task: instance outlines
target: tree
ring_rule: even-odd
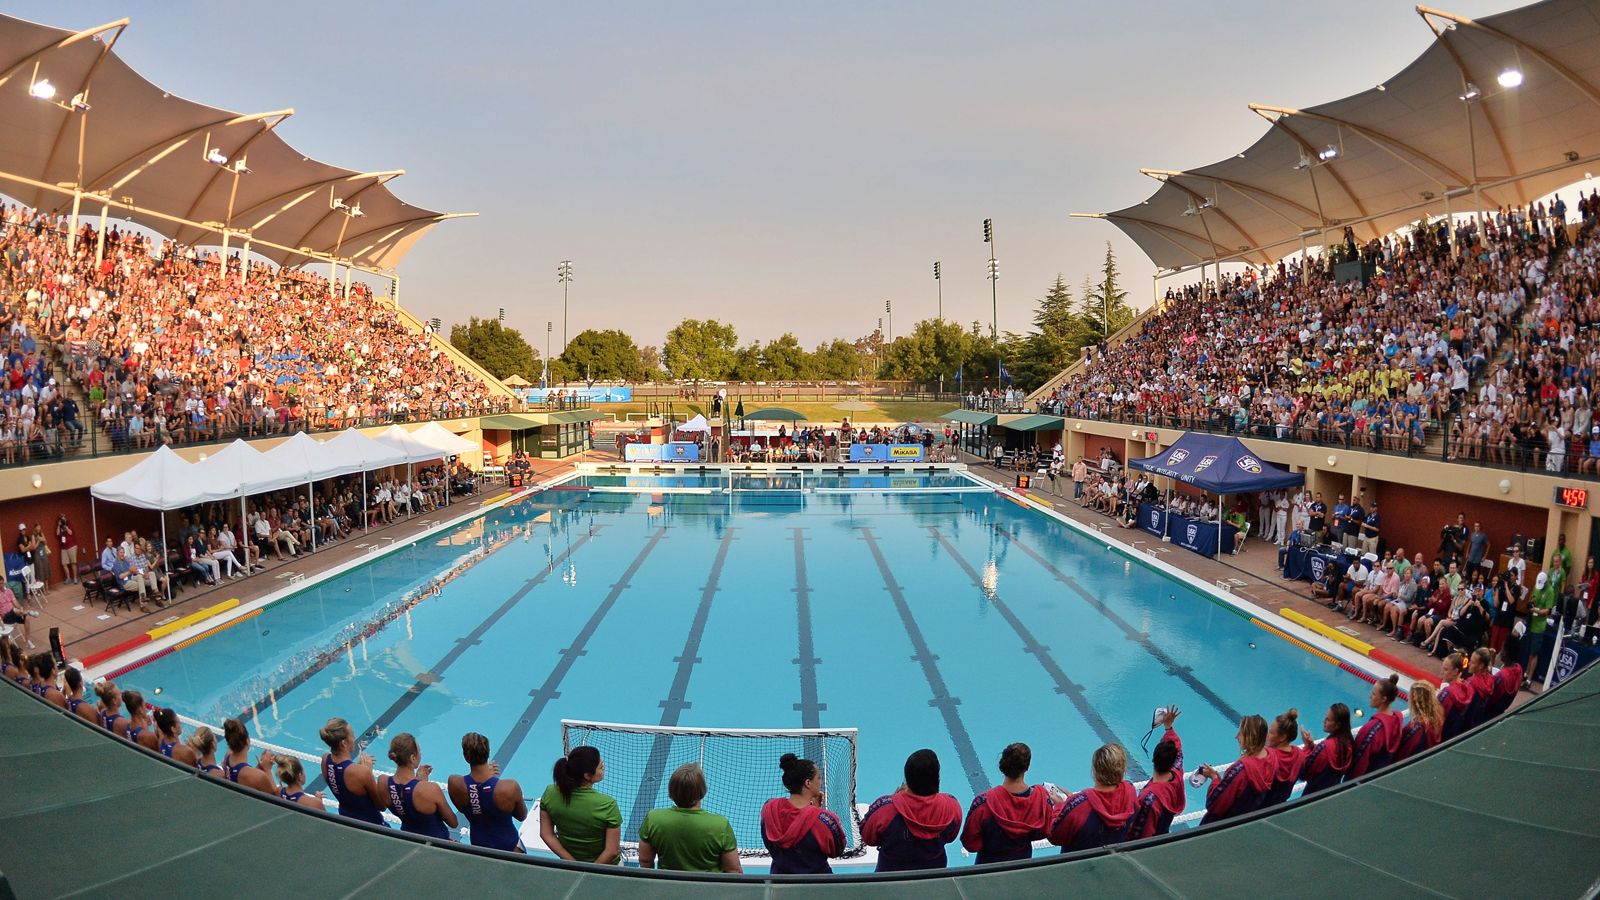
[[[1038,303],[1034,318],[1035,332],[1025,335],[1006,334],[1006,357],[1016,385],[1026,390],[1031,390],[1046,381],[1076,358],[1081,347],[1098,339],[1075,308],[1073,295],[1060,274]]]
[[[768,342],[761,351],[762,367],[770,378],[776,380],[799,380],[813,377],[814,367],[812,358],[792,333],[786,333],[779,338]]]
[[[647,345],[639,349],[640,365],[644,380],[653,381],[659,380],[663,376],[662,365],[662,358],[660,350],[655,345]]]
[[[539,355],[516,329],[506,328],[498,319],[480,319],[472,316],[466,324],[452,324],[449,343],[501,380],[514,374],[536,383],[541,375]]]
[[[760,345],[753,341],[735,351],[732,366],[726,377],[739,381],[760,381],[766,379],[766,372],[763,363]]]
[[[813,365],[816,377],[829,380],[842,381],[854,380],[862,377],[865,365],[865,358],[855,344],[840,338],[835,338],[831,342],[820,344],[812,354]]]
[[[1082,317],[1095,341],[1108,337],[1130,324],[1135,315],[1127,301],[1128,293],[1121,288],[1114,253],[1108,241],[1099,281],[1091,285],[1086,285],[1083,302],[1084,309]]]
[[[972,338],[956,323],[935,319],[926,319],[915,324],[910,334],[898,338],[885,349],[881,374],[883,378],[933,384],[943,376],[953,385],[957,373],[966,362],[972,348]]]
[[[737,343],[737,332],[733,327],[713,319],[705,320],[684,319],[667,334],[663,347],[662,356],[667,371],[673,378],[689,380],[720,380],[726,378],[734,366]]]
[[[642,379],[643,373],[639,349],[631,337],[619,330],[599,330],[588,329],[576,335],[561,354],[560,360],[568,366],[577,378],[601,381],[634,381]]]

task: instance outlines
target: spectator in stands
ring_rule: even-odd
[[[229,718],[223,722],[224,737],[228,750],[221,762],[224,777],[231,782],[269,794],[277,794],[277,788],[271,774],[275,756],[269,749],[261,751],[254,766],[249,764],[250,737],[242,722],[236,718]]]
[[[59,549],[59,558],[65,584],[79,584],[77,569],[77,542],[75,533],[66,515],[62,514],[57,517],[56,532]]]
[[[358,757],[354,756],[354,736],[348,721],[334,716],[320,729],[319,735],[330,751],[321,759],[321,775],[338,805],[338,815],[387,828],[380,811],[387,802],[387,794],[379,788],[373,769],[374,760],[371,755],[363,753]]]
[[[540,802],[541,838],[550,851],[564,859],[610,864],[620,859],[620,812],[614,799],[596,790],[594,786],[604,779],[605,767],[598,750],[587,745],[577,747],[554,763],[552,782],[543,793]]]
[[[815,762],[786,752],[779,761],[784,786],[789,796],[770,799],[762,808],[760,818],[763,842],[772,858],[771,874],[832,874],[827,860],[844,852],[845,838],[838,817],[825,807],[820,775]]]
[[[1391,708],[1397,697],[1398,676],[1392,675],[1375,682],[1368,698],[1373,710],[1357,735],[1353,760],[1346,778],[1354,779],[1389,763],[1399,743],[1402,729],[1402,716]]]
[[[1119,743],[1104,744],[1093,754],[1091,766],[1093,786],[1073,794],[1055,808],[1047,837],[1050,843],[1061,847],[1063,853],[1100,847],[1126,839],[1128,826],[1138,808],[1136,789],[1124,777],[1127,765],[1126,751]]]
[[[487,737],[471,731],[462,737],[463,758],[470,768],[466,775],[450,775],[446,786],[452,803],[465,817],[469,826],[469,838],[473,846],[518,853],[525,853],[516,823],[525,821],[528,811],[519,782],[499,777],[499,764],[491,762]],[[559,842],[550,848],[567,859],[573,857],[561,854]]]
[[[1132,840],[1169,832],[1173,818],[1184,811],[1186,800],[1183,779],[1182,741],[1173,726],[1179,711],[1176,707],[1169,707],[1163,719],[1165,731],[1152,754],[1153,775],[1140,791],[1136,801],[1138,809],[1129,825],[1127,839]]]
[[[433,767],[421,763],[420,749],[412,734],[402,732],[391,739],[388,756],[396,768],[392,775],[384,775],[379,778],[379,786],[389,810],[400,819],[402,831],[449,841],[451,830],[457,827],[458,821],[441,788],[430,780]]]
[[[1307,750],[1303,771],[1306,784],[1302,796],[1337,785],[1344,779],[1354,757],[1354,738],[1351,728],[1351,715],[1348,706],[1342,703],[1331,704],[1324,718],[1323,727],[1326,737],[1320,741],[1315,741],[1309,729],[1302,729],[1302,738]]]
[[[1298,709],[1293,708],[1276,717],[1269,727],[1266,746],[1268,756],[1272,765],[1272,780],[1258,807],[1264,808],[1286,802],[1304,766],[1306,751],[1296,743],[1301,731],[1298,721]]]
[[[314,794],[305,792],[306,775],[300,760],[292,756],[285,755],[276,758],[275,762],[279,783],[278,796],[287,801],[322,813],[325,809],[321,791]]]
[[[903,765],[904,782],[893,794],[880,797],[870,805],[861,825],[862,842],[880,848],[876,871],[889,872],[944,868],[947,864],[946,846],[958,837],[963,813],[956,798],[940,792],[940,763],[934,750],[922,749],[911,754]]]
[[[1003,783],[974,798],[969,808],[961,839],[964,847],[977,855],[978,864],[1029,858],[1032,854],[1032,842],[1044,838],[1050,822],[1051,802],[1046,792],[1026,784],[1026,775],[1031,765],[1031,748],[1020,742],[1006,746],[1000,757],[999,767],[1004,779]]]
[[[24,610],[18,605],[15,594],[9,581],[0,581],[0,624],[8,625],[21,625],[23,630],[23,638],[29,650],[37,647],[31,637],[31,627],[30,618],[39,615],[37,610]]]
[[[727,818],[704,810],[700,805],[707,792],[705,777],[698,763],[688,763],[678,767],[669,778],[668,795],[674,806],[651,810],[640,827],[639,864],[643,869],[659,868],[685,871],[739,873],[743,871],[733,830]]]
[[[1272,782],[1273,764],[1266,751],[1267,724],[1260,715],[1250,715],[1242,719],[1236,737],[1241,753],[1240,758],[1220,772],[1210,765],[1202,765],[1197,772],[1213,782],[1207,792],[1204,824],[1247,813],[1257,808]]]

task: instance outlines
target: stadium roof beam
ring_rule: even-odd
[[[83,145],[89,108],[88,97],[94,77],[129,23],[127,18],[72,36],[79,39],[86,36],[93,40],[100,40],[102,47],[87,70],[79,80],[75,91],[70,95],[72,108],[79,110],[77,116],[69,115],[63,118],[47,158],[47,169],[53,162],[72,123],[76,118],[79,128],[79,141],[76,176],[78,180],[82,181]],[[66,44],[59,44],[49,49],[54,50]],[[101,41],[102,34],[110,35]],[[0,84],[6,79],[0,78]],[[5,77],[10,75],[9,69]]]
[[[1298,229],[1309,227],[1306,223],[1296,221],[1259,198],[1263,197],[1303,213],[1313,219],[1319,218],[1317,212],[1294,201],[1273,192],[1239,180],[1224,178],[1210,174],[1201,174],[1183,171],[1141,168],[1140,173],[1173,183],[1178,178],[1191,178],[1199,180],[1208,180],[1227,187]]]
[[[1450,39],[1453,27],[1437,28],[1423,6],[1417,6],[1417,12],[1437,40],[1454,62],[1461,76],[1462,99],[1465,109],[1467,136],[1469,142],[1476,142],[1472,119],[1474,110],[1479,108],[1502,156],[1512,172],[1517,169],[1511,150],[1500,125],[1488,105],[1474,102],[1478,98],[1468,94],[1471,85],[1489,83],[1475,74],[1461,52]],[[1528,198],[1519,183],[1515,189],[1519,203],[1526,203]],[[1476,161],[1477,156],[1475,144],[1471,148],[1474,167],[1473,182],[1477,181]]]
[[[292,196],[294,198],[280,205],[265,217],[248,227],[252,230],[265,226],[278,216],[290,210],[308,198],[319,193],[320,189],[343,182],[356,182],[371,179],[387,180],[405,174],[404,169],[348,174],[321,179],[292,188],[269,197],[244,210],[238,211],[237,216],[248,217],[265,208]]]
[[[1150,228],[1153,233],[1184,253],[1194,258],[1197,264],[1211,261],[1212,257],[1202,255],[1167,236],[1163,231],[1173,231],[1187,238],[1204,241],[1201,237],[1172,227],[1135,217],[1110,213],[1070,213],[1068,217],[1079,218],[1089,218],[1136,223],[1138,226]],[[1216,248],[1215,243],[1206,241]]]
[[[1266,119],[1272,126],[1289,136],[1300,148],[1305,157],[1315,159],[1320,155],[1316,147],[1286,121],[1295,111],[1263,104],[1250,103],[1249,109]],[[1369,212],[1362,200],[1332,164],[1332,160],[1327,160],[1328,174],[1341,189],[1361,216],[1366,216]],[[1320,230],[1328,228],[1332,223],[1323,210],[1320,196],[1315,183],[1315,165],[1308,165],[1306,169],[1318,205],[1317,214]]]
[[[154,165],[179,149],[200,134],[214,129],[255,122],[262,123],[262,130],[270,130],[280,121],[294,114],[293,108],[274,111],[225,117],[183,131],[144,147],[80,185],[85,193],[120,190]],[[101,184],[129,166],[134,167],[108,185]]]
[[[84,40],[90,40],[101,34],[112,31],[116,32],[105,45],[107,50],[128,26],[131,20],[125,17],[96,27],[69,34],[17,59],[0,72],[0,86],[4,85],[7,81],[28,64],[39,61],[50,52],[71,46]]]
[[[1216,196],[1208,197],[1192,189],[1173,178],[1149,169],[1141,168],[1140,173],[1159,181],[1170,184],[1190,197],[1196,203],[1196,212],[1201,215],[1204,224],[1203,214],[1208,211],[1213,211],[1226,222],[1242,237],[1252,245],[1258,242],[1237,221],[1218,205]],[[1209,240],[1209,226],[1207,226]]]
[[[1497,38],[1528,54],[1549,68],[1586,96],[1591,102],[1600,108],[1600,89],[1540,48],[1516,37],[1499,28],[1484,22],[1422,5],[1418,5],[1415,10],[1427,21],[1430,16],[1444,19],[1456,25],[1474,30]],[[1432,29],[1438,34],[1438,29]]]

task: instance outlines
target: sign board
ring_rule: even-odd
[[[700,460],[699,446],[691,442],[675,442],[663,444],[629,443],[624,447],[624,460],[631,462],[696,462]]]
[[[924,459],[924,449],[921,444],[875,444],[853,443],[850,447],[850,462],[916,462]]]
[[[524,390],[525,399],[529,402],[542,402],[558,392],[564,397],[577,399],[595,403],[617,403],[632,402],[632,387],[578,386],[563,388],[529,388]]]
[[[639,462],[660,461],[662,457],[663,445],[640,443],[629,443],[624,448],[624,460],[630,462]]]

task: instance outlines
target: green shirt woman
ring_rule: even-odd
[[[593,788],[604,777],[605,767],[596,748],[580,745],[554,763],[553,782],[543,793],[540,803],[540,835],[547,848],[563,859],[613,865],[620,860],[620,812],[615,800]]]

